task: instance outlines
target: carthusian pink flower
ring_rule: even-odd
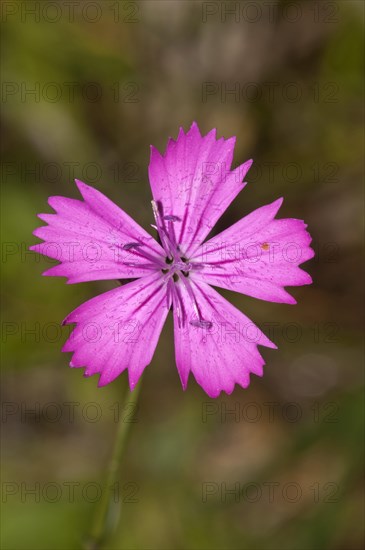
[[[127,368],[131,390],[135,387],[145,367],[150,363],[169,310],[173,309],[176,362],[182,384],[186,388],[190,371],[210,397],[217,397],[222,390],[230,395],[236,383],[245,388],[249,385],[250,372],[262,377],[264,361],[258,350],[258,345],[277,348],[251,321],[209,285],[220,287],[272,302],[297,303],[283,287],[310,284],[312,277],[298,266],[314,256],[310,246],[311,238],[303,221],[296,219],[274,219],[282,203],[282,198],[256,210],[208,241],[204,241],[222,214],[245,185],[243,180],[253,161],[231,170],[235,138],[217,140],[215,129],[203,137],[194,122],[187,134],[181,128],[177,140],[170,139],[164,156],[152,146],[149,173],[153,197],[152,208],[160,244],[123,211],[97,190],[75,180],[84,201],[56,196],[50,197],[49,203],[56,213],[38,216],[49,225],[36,229],[34,234],[45,242],[30,247],[36,251],[61,262],[43,274],[67,277],[69,283],[110,279],[136,279],[88,301],[77,308],[63,322],[77,324],[62,351],[73,352],[71,367],[85,367],[85,376],[100,374],[99,386],[107,385]]]

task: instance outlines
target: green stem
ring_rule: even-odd
[[[125,448],[125,444],[129,430],[130,424],[133,423],[133,418],[125,419],[121,413],[119,420],[113,451],[106,473],[106,479],[101,499],[97,504],[91,529],[85,544],[85,550],[97,550],[101,549],[103,544],[111,533],[119,518],[117,517],[115,522],[111,521],[114,518],[112,513],[116,503],[114,498],[115,494],[113,489],[118,481],[123,452]],[[127,404],[135,405],[137,402],[141,384],[140,382],[131,393]],[[134,416],[135,410],[132,411]]]

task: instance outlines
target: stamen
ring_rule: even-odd
[[[147,263],[129,262],[121,262],[125,265],[129,267],[134,267],[146,269],[150,269],[156,271],[156,266],[151,264],[152,263]]]
[[[166,296],[167,302],[167,306],[168,310],[170,310],[172,305],[172,296],[173,292],[171,287],[172,285],[171,279],[168,279],[167,284],[167,292]]]
[[[210,329],[212,326],[212,322],[204,320],[194,320],[189,323],[193,326],[200,328],[205,328]]]
[[[136,248],[142,246],[141,243],[136,242],[132,242],[124,245],[122,247],[123,250],[130,250],[134,248]]]
[[[141,248],[145,245],[142,244],[144,243],[133,242],[127,243],[121,246],[122,250],[124,250],[130,253],[143,258],[150,261],[154,266],[155,269],[156,265],[159,267],[164,267],[163,261],[159,257],[155,257],[150,254]],[[135,262],[128,262],[124,261],[123,264],[135,267],[142,267],[142,265]]]
[[[164,218],[164,220],[173,222],[180,221],[182,220],[177,216],[173,215],[165,215]]]
[[[178,327],[180,328],[184,325],[183,312],[183,306],[181,298],[177,289],[177,286],[172,283],[171,284],[171,289],[173,293],[175,299],[174,302],[174,306],[176,306],[176,312],[178,323]]]
[[[178,252],[178,247],[175,233],[174,224],[172,220],[168,221],[168,234],[169,242],[171,243],[172,247],[173,250]]]
[[[206,267],[214,266],[215,269],[223,269],[223,266],[220,264],[224,263],[224,261],[213,263],[215,262],[197,262],[193,261],[191,262],[190,263],[192,268],[194,268],[194,270],[200,270]]]
[[[186,278],[180,278],[185,287],[192,302],[194,312],[197,318],[189,322],[191,325],[200,328],[205,328],[209,329],[212,327],[212,323],[210,321],[203,319],[193,290],[191,286],[190,280]]]
[[[178,255],[178,246],[177,246],[173,227],[171,219],[169,223],[170,232],[167,230],[165,224],[165,218],[162,214],[161,209],[162,209],[162,205],[153,200],[152,202],[151,200],[153,212],[155,219],[158,231],[161,241],[163,247],[168,256],[172,255],[173,257]],[[169,218],[172,216],[166,216]]]
[[[159,210],[159,206],[157,202],[153,200],[151,201],[154,217],[156,222],[157,230],[159,234],[161,241],[161,243],[167,255],[171,254],[170,253],[170,248],[166,239],[166,231],[163,224],[164,224],[163,219]]]
[[[190,283],[186,278],[182,278],[181,280],[184,285],[191,300],[195,314],[200,319],[202,318],[196,300],[195,296]]]

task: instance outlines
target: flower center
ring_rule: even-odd
[[[209,330],[213,323],[203,318],[195,296],[189,275],[193,268],[199,269],[199,264],[191,263],[189,259],[184,256],[177,241],[174,224],[181,221],[180,218],[172,214],[164,215],[162,205],[152,200],[152,207],[156,223],[156,225],[152,225],[159,233],[161,244],[166,254],[165,263],[161,257],[157,259],[151,256],[147,251],[143,249],[143,244],[138,242],[131,242],[123,245],[122,249],[151,262],[144,265],[150,267],[161,269],[167,288],[166,300],[168,310],[174,304],[177,312],[178,326],[184,326],[186,320],[186,313],[184,309],[180,292],[175,284],[180,280],[189,296],[194,314],[194,318],[190,319],[189,322],[192,326]],[[123,262],[131,266],[140,265],[139,263],[131,262]]]
[[[165,260],[166,264],[166,268],[162,268],[161,270],[164,274],[168,274],[174,278],[172,279],[176,282],[182,275],[188,277],[191,270],[193,266],[185,257],[177,255],[179,256],[171,258],[167,257]]]

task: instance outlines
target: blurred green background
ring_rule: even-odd
[[[217,232],[258,207],[284,195],[281,217],[299,217],[308,223],[317,257],[305,266],[314,278],[314,285],[293,290],[298,306],[268,303],[221,291],[276,342],[279,351],[262,349],[267,363],[263,379],[254,377],[247,391],[237,387],[233,394],[210,401],[191,377],[187,392],[182,391],[175,366],[171,318],[166,325],[151,365],[144,372],[140,402],[121,473],[122,520],[107,545],[107,549],[354,550],[363,547],[363,497],[361,468],[363,457],[362,350],[362,183],[363,2],[349,0],[337,2],[209,2],[148,0],[140,2],[3,2],[2,69],[2,299],[3,307],[2,436],[2,549],[79,549],[90,525],[96,484],[100,484],[116,430],[115,414],[125,414],[126,374],[109,386],[97,389],[97,376],[84,380],[81,369],[68,369],[68,356],[59,351],[70,329],[59,327],[63,317],[85,300],[117,285],[114,281],[65,286],[64,279],[40,277],[50,262],[28,252],[39,212],[50,211],[45,201],[53,194],[77,197],[75,177],[100,189],[146,228],[153,222],[147,173],[150,143],[163,150],[169,136],[176,137],[180,124],[187,130],[194,119],[205,133],[215,126],[220,137],[238,136],[234,164],[254,159],[247,186],[219,222]]]

